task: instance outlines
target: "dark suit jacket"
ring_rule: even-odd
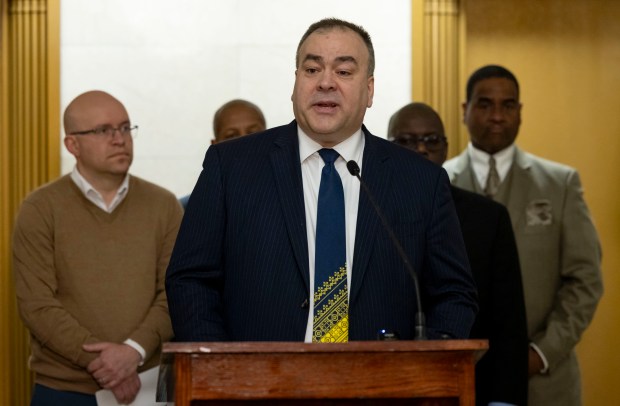
[[[170,313],[177,341],[303,341],[308,320],[309,268],[302,179],[297,132],[297,122],[212,146],[207,151],[202,171],[189,201],[167,272],[167,291]],[[464,338],[468,336],[477,308],[475,290],[445,171],[414,153],[371,134],[363,127],[365,139],[363,159],[363,177],[395,231],[419,276],[430,339],[445,335]],[[378,330],[384,328],[396,331],[405,339],[413,338],[416,303],[412,280],[367,197],[361,191],[360,196],[349,305],[349,340],[374,340]]]
[[[476,365],[476,404],[482,406],[494,400],[523,406],[527,404],[528,372],[528,342],[526,318],[522,283],[517,248],[509,214],[504,206],[482,196],[452,186],[452,194],[461,226],[472,272],[478,288],[479,312],[469,337],[488,339],[490,347],[487,353]]]

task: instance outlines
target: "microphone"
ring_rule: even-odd
[[[354,160],[349,160],[346,165],[349,172],[359,180],[361,186],[368,198],[375,211],[379,217],[384,228],[387,231],[392,242],[396,248],[413,281],[415,290],[417,305],[417,311],[415,317],[415,327],[414,340],[426,340],[426,325],[424,313],[423,314],[418,278],[405,252],[395,234],[393,230],[388,223],[384,215],[367,186],[362,180],[360,176],[360,169],[358,165]]]

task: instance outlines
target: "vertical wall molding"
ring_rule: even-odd
[[[59,28],[60,0],[0,0],[2,9],[0,61],[0,164],[1,172],[0,198],[2,219],[0,229],[0,351],[0,404],[13,405],[28,405],[33,381],[27,365],[29,353],[29,336],[17,313],[11,262],[11,238],[15,215],[21,201],[31,190],[59,176],[60,157],[59,142],[60,121],[59,62],[60,55]]]
[[[462,0],[412,0],[412,100],[430,104],[442,117],[449,142],[449,156],[453,155],[465,146],[461,133],[461,111],[460,106],[464,92],[462,79],[464,68],[464,33],[465,17],[462,11]]]
[[[12,214],[9,204],[10,199],[9,150],[8,144],[9,138],[8,113],[8,94],[6,90],[8,85],[8,58],[7,54],[8,44],[8,0],[0,0],[0,130],[0,257],[0,404],[11,405],[11,395],[10,380],[11,372],[10,368],[11,346],[11,323],[9,319],[11,298],[10,259],[10,242],[11,224],[9,220]]]

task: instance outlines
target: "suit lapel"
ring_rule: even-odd
[[[359,292],[369,261],[370,257],[381,222],[366,194],[361,186],[360,191],[353,264],[350,300],[351,304]],[[362,179],[374,197],[380,208],[385,207],[385,197],[390,187],[391,173],[392,169],[389,163],[389,157],[380,147],[380,143],[364,128],[365,144],[363,156]]]
[[[506,205],[509,211],[514,229],[517,230],[517,225],[521,223],[524,212],[523,208],[527,207],[527,202],[530,198],[531,186],[532,184],[530,170],[531,163],[527,155],[517,148],[516,148],[513,162],[511,186],[508,202],[500,202]]]
[[[456,163],[451,178],[451,183],[456,186],[466,190],[474,191],[478,190],[475,183],[475,177],[472,169],[470,163],[470,159],[466,149],[456,159]]]
[[[297,124],[294,120],[282,132],[275,142],[275,147],[270,156],[278,195],[295,258],[307,287],[309,289],[309,266],[303,188],[297,132]]]
[[[518,223],[522,220],[523,214],[522,209],[529,197],[529,185],[531,185],[530,174],[531,161],[524,152],[516,148],[513,166],[511,170],[512,183],[507,201],[500,201],[509,211],[511,217],[511,221],[515,230]],[[479,193],[481,193],[480,187],[475,184],[475,176],[467,150],[464,150],[457,158],[451,176],[451,183],[456,186],[461,188]]]

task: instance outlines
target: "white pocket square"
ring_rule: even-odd
[[[551,202],[546,199],[537,199],[539,200],[534,200],[529,203],[526,209],[527,221],[527,226],[547,226],[552,224],[552,219]]]

